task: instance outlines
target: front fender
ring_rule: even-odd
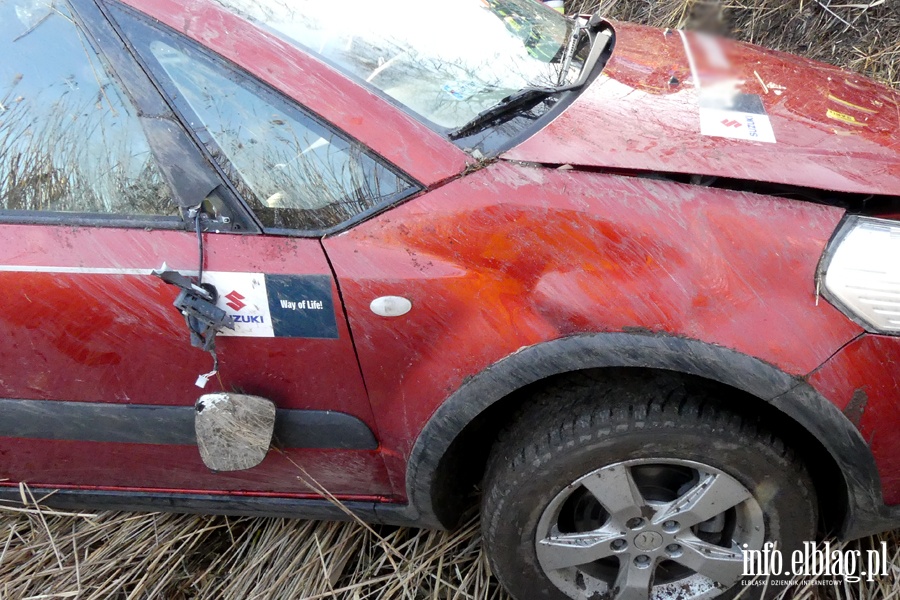
[[[458,516],[441,503],[438,476],[441,462],[451,444],[469,423],[490,406],[517,390],[551,376],[578,370],[608,367],[637,367],[669,370],[710,379],[745,392],[773,405],[818,439],[834,461],[841,473],[848,503],[839,532],[843,537],[853,538],[890,528],[899,516],[884,506],[878,472],[871,452],[859,432],[840,410],[801,378],[791,376],[771,365],[740,352],[695,340],[672,336],[629,333],[603,333],[568,337],[520,349],[468,380],[437,409],[418,437],[410,456],[406,482],[411,507],[417,514],[416,521],[426,526],[445,527],[454,525]]]

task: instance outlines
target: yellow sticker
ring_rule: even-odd
[[[869,114],[877,114],[878,111],[868,108],[857,105],[850,102],[842,99],[833,95],[834,94],[828,94],[828,99],[832,101],[847,107],[855,109]]]
[[[830,109],[828,109],[826,114],[828,118],[840,121],[852,125],[865,127],[867,124],[857,121],[855,117]]]

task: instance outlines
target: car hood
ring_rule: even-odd
[[[616,34],[614,51],[603,72],[561,115],[537,133],[500,157],[504,159],[581,167],[708,175],[846,192],[900,195],[900,96],[890,88],[840,69],[788,54],[696,33],[657,29],[612,22]]]

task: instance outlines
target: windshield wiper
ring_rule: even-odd
[[[581,24],[578,20],[573,23],[573,29],[568,41],[565,53],[563,57],[560,73],[557,85],[562,85],[565,79],[573,59],[578,48],[581,33],[585,30],[586,26]]]
[[[450,139],[457,139],[479,130],[496,120],[523,107],[536,104],[550,95],[563,90],[558,88],[544,87],[526,87],[504,98],[497,104],[481,112],[468,122],[449,133]]]
[[[504,98],[497,104],[481,112],[468,122],[449,133],[450,139],[458,139],[476,132],[499,119],[526,106],[530,107],[552,95],[561,92],[568,91],[582,87],[589,79],[600,57],[606,49],[612,38],[612,32],[609,28],[595,34],[592,33],[599,25],[599,19],[592,18],[587,25],[578,28],[578,32],[587,30],[592,35],[590,52],[582,67],[578,80],[573,84],[555,87],[526,87]],[[570,62],[578,44],[572,44],[570,49],[572,54],[567,51],[565,61]],[[563,73],[568,69],[568,65],[564,65]]]

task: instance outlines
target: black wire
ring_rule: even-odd
[[[196,209],[195,220],[195,228],[198,240],[199,261],[198,278],[198,284],[202,283],[204,260],[204,248],[201,223],[202,205],[201,205]]]
[[[202,208],[202,204],[197,207],[197,211],[195,215],[195,226],[198,242],[199,263],[198,274],[198,285],[202,284],[204,261],[204,247],[201,222]],[[213,372],[218,374],[218,358],[214,349],[210,349],[209,352],[213,360]],[[216,335],[214,330],[211,335]],[[206,335],[210,335],[208,331]]]

